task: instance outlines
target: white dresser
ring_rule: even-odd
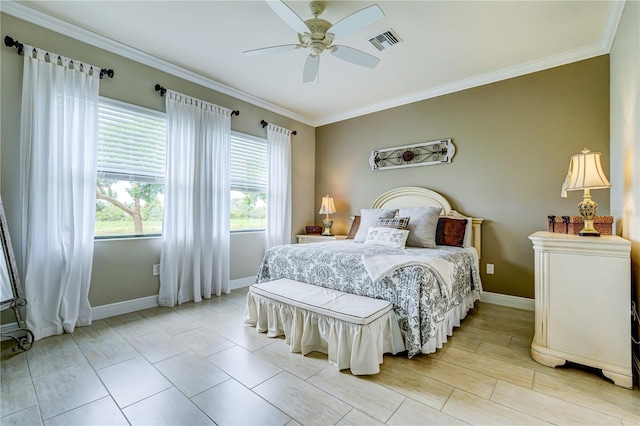
[[[541,364],[552,367],[562,365],[569,361],[599,369],[617,385],[628,388],[633,386],[631,350],[630,242],[617,236],[585,237],[540,231],[529,236],[535,252],[535,333],[531,348],[531,357]]]
[[[328,241],[335,240],[342,240],[348,237],[344,235],[322,236],[321,234],[303,234],[301,235],[296,235],[298,243],[312,243]]]

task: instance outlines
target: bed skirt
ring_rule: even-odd
[[[245,311],[245,323],[256,327],[257,332],[266,332],[268,337],[285,336],[285,341],[289,346],[291,352],[306,354],[315,351],[327,354],[329,363],[340,369],[349,369],[355,375],[377,374],[380,370],[384,353],[396,354],[405,350],[403,337],[395,314],[393,310],[366,325],[358,325],[280,302],[249,292],[247,295]]]
[[[462,321],[466,316],[469,310],[474,307],[474,302],[480,299],[480,291],[474,290],[463,298],[462,302],[457,305],[453,306],[450,310],[446,312],[443,320],[435,325],[435,333],[434,337],[428,340],[421,348],[421,352],[425,354],[435,353],[437,349],[442,348],[443,344],[447,342],[449,336],[453,334],[454,327],[459,327]]]

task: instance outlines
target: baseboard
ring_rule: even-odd
[[[158,299],[158,295],[144,297],[105,305],[97,306],[92,308],[92,320],[98,320],[134,312],[159,306]],[[249,286],[255,282],[255,276],[243,278],[229,281],[230,289],[231,290],[237,289]]]
[[[157,294],[156,296],[151,296],[114,303],[100,306],[92,307],[92,320],[99,320],[111,317],[125,314],[159,306]]]
[[[105,305],[97,306],[92,308],[92,320],[99,320],[155,307],[159,306],[158,301],[158,295],[135,299]],[[533,311],[535,308],[534,300],[520,297],[488,292],[484,292],[481,296],[480,301],[487,303],[494,304]],[[230,289],[233,290],[249,286],[255,283],[255,277],[247,277],[230,281]],[[17,323],[2,324],[0,329],[3,334],[9,333],[17,329]]]
[[[232,280],[229,282],[230,288],[230,290],[233,290],[250,286],[250,285],[255,284],[256,280],[256,276],[252,276],[248,277]]]
[[[502,294],[489,292],[483,292],[480,298],[480,301],[487,303],[510,307],[532,311],[536,310],[535,309],[535,303],[534,299],[527,298]]]

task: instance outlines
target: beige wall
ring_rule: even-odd
[[[318,128],[316,132],[316,194],[328,193],[334,196],[338,213],[334,215],[334,233],[347,233],[350,216],[369,206],[381,192],[400,186],[420,186],[438,191],[451,201],[455,209],[467,215],[484,218],[481,269],[488,263],[495,264],[495,275],[482,274],[485,291],[532,298],[534,294],[533,250],[527,235],[547,227],[547,215],[577,215],[577,205],[582,195],[572,191],[567,199],[560,198],[560,189],[567,172],[570,156],[579,152],[584,146],[603,153],[605,172],[609,175],[609,64],[608,55],[352,119]],[[372,172],[367,161],[371,150],[433,140],[452,137],[457,151],[451,164]],[[592,192],[602,215],[609,212],[609,195],[607,189]],[[320,199],[316,196],[315,205],[318,212]]]
[[[101,82],[101,95],[158,110],[164,110],[164,100],[152,89],[155,83],[242,112],[231,121],[233,130],[264,137],[266,132],[258,125],[261,119],[299,131],[293,139],[293,234],[301,232],[306,224],[321,223],[318,194],[328,193],[334,196],[339,213],[334,215],[334,233],[347,233],[349,216],[370,205],[379,193],[398,186],[422,186],[441,192],[462,213],[484,218],[482,271],[487,263],[495,264],[495,275],[482,274],[486,291],[533,298],[533,253],[527,235],[546,227],[547,214],[576,214],[581,194],[571,193],[568,199],[559,198],[559,190],[568,166],[569,157],[585,146],[603,153],[606,174],[609,155],[609,59],[605,56],[396,108],[314,129],[306,125],[192,83],[6,15],[1,14],[3,33],[24,42],[116,70],[116,79]],[[96,244],[90,301],[95,306],[158,294],[158,278],[151,275],[151,265],[159,261],[159,239],[101,241]],[[0,86],[2,94],[0,183],[8,218],[14,236],[17,218],[19,138],[18,132],[22,60],[14,51],[3,47],[0,51]],[[458,150],[452,164],[375,172],[370,171],[367,160],[371,150],[451,137]],[[253,276],[263,252],[262,234],[233,234],[231,242],[231,280]],[[593,192],[601,214],[609,213],[609,196],[607,189]]]
[[[313,218],[315,160],[314,155],[315,133],[314,128],[226,95],[222,94],[133,61],[42,28],[5,14],[1,14],[2,36],[9,35],[22,42],[100,66],[115,69],[115,78],[101,80],[100,95],[164,112],[164,101],[154,89],[156,82],[168,88],[229,108],[239,110],[241,115],[232,119],[232,130],[266,138],[266,131],[259,125],[262,119],[299,132],[292,138],[293,182],[292,234],[300,232]],[[92,307],[158,294],[159,282],[157,277],[152,275],[152,265],[160,261],[160,239],[101,241],[96,242],[90,296]],[[23,58],[13,50],[3,46],[0,51],[1,125],[1,191],[14,244],[19,245],[17,233],[18,208],[18,183],[20,100]],[[230,268],[232,280],[255,276],[264,251],[264,233],[231,234],[232,258]]]
[[[640,83],[639,79],[640,73],[640,2],[632,1],[626,4],[611,52],[611,183],[611,208],[617,219],[617,230],[619,235],[631,241],[632,245],[632,287],[636,308],[640,305]],[[640,348],[636,344],[635,351],[640,360]],[[636,337],[640,339],[640,329],[636,326]]]

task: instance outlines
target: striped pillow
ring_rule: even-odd
[[[399,229],[407,229],[409,223],[410,217],[394,217],[392,218],[382,218],[378,220],[377,225],[379,227],[383,227]]]

